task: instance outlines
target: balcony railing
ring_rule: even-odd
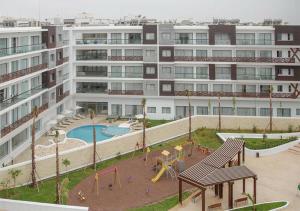
[[[253,92],[225,92],[207,91],[190,91],[190,96],[198,96],[203,97],[201,96],[214,97],[220,96],[223,97],[241,97],[260,98],[268,98],[270,97],[269,93],[259,92],[261,93]],[[293,93],[272,93],[272,98],[296,98],[295,94]],[[186,96],[186,91],[175,91],[175,95],[178,96]]]
[[[60,102],[61,101],[66,97],[70,95],[70,91],[66,91],[66,92],[63,93],[65,94],[58,96],[57,95],[56,103]]]
[[[249,75],[241,74],[237,74],[237,80],[275,80],[275,75],[255,75],[247,74]]]
[[[272,45],[274,42],[274,40],[262,39],[236,39],[236,45]]]
[[[13,123],[7,126],[2,129],[1,130],[1,137],[3,137],[11,132],[28,121],[33,118],[33,113],[30,113],[26,115],[19,119]],[[38,108],[38,112],[39,114],[48,109],[48,103],[45,104]]]
[[[0,83],[12,80],[29,74],[36,72],[40,70],[45,69],[47,68],[48,64],[44,63],[46,64],[40,64],[35,66],[20,70],[10,73],[5,74],[0,76]]]
[[[142,44],[142,39],[77,39],[76,42],[76,44],[81,45],[103,45],[101,44],[105,45],[109,44],[113,45],[122,44]]]
[[[69,61],[69,57],[65,57],[59,60],[57,60],[56,65],[60,65]]]
[[[108,90],[108,94],[111,95],[143,95],[143,90]]]
[[[143,56],[108,56],[108,61],[143,61]]]
[[[44,90],[41,85],[29,90],[24,92],[17,95],[13,96],[10,98],[3,100],[0,99],[0,110],[2,110],[15,104],[36,94]]]
[[[208,39],[175,39],[175,44],[190,45],[207,45],[208,43]]]
[[[206,57],[188,56],[175,56],[174,59],[176,61],[184,61],[203,62],[243,62],[262,63],[295,63],[295,58],[275,58],[255,57]]]
[[[107,55],[99,55],[88,54],[84,55],[78,55],[76,56],[76,60],[81,61],[95,60],[106,61],[107,59]]]
[[[33,45],[30,45],[20,46],[8,48],[1,48],[0,51],[0,57],[9,56],[9,55],[13,55],[17,54],[30,52],[45,49],[46,47],[46,45],[44,44],[37,44]]]

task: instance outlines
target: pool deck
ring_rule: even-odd
[[[51,138],[53,141],[53,136],[49,136],[45,134],[43,136],[36,140],[36,153],[37,157],[48,156],[46,155],[53,154],[55,147],[51,141],[50,142]],[[84,145],[84,143],[80,141],[73,139],[70,140],[64,143],[60,144],[59,151],[60,152],[74,148],[79,147]],[[68,131],[72,129],[83,125],[92,124],[92,122],[88,117],[86,118],[77,120],[73,120],[71,124],[66,126],[63,130],[67,132]],[[30,146],[20,154],[14,159],[14,163],[18,163],[26,161],[31,159],[31,150]],[[94,119],[95,124],[114,125],[118,125],[125,122],[127,121],[117,121],[110,123],[107,119],[106,121],[106,116],[96,116]]]

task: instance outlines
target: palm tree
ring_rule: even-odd
[[[59,134],[57,130],[55,134],[56,151],[56,203],[59,204],[60,202],[60,191],[59,193],[60,185],[60,180],[59,163],[59,159],[58,144]]]
[[[68,187],[69,181],[68,177],[67,177],[63,179],[60,186],[60,193],[61,199],[60,204],[64,204],[63,200],[65,197],[67,201],[68,197],[68,191],[69,191]]]
[[[218,98],[218,130],[221,131],[221,93],[219,93]]]
[[[93,128],[93,165],[95,171],[96,169],[96,131],[94,119],[95,117],[95,113],[93,109],[89,109],[90,119],[92,120]]]
[[[32,111],[33,121],[31,134],[32,138],[31,149],[32,153],[31,157],[32,159],[32,170],[31,174],[32,178],[32,187],[35,188],[37,187],[36,174],[36,169],[35,152],[35,127],[36,119],[38,116],[38,110],[37,106],[35,106]]]
[[[191,112],[192,114],[191,110],[190,95],[190,91],[188,90],[184,91],[186,92],[186,95],[188,99],[188,105],[189,113],[188,111],[189,117],[189,129],[188,138],[188,142],[191,143],[191,150],[189,156],[191,156],[192,155],[194,143],[192,139],[191,124],[191,114],[192,116]]]
[[[146,100],[144,97],[141,102],[141,104],[143,108],[143,136],[142,140],[143,144],[143,152],[145,151],[146,145],[146,135],[145,131],[146,125],[146,107],[145,109],[146,104]]]
[[[62,163],[65,167],[67,171],[67,168],[71,163],[69,159],[66,158],[62,160]]]
[[[13,180],[13,183],[14,191],[15,193],[16,181],[17,178],[20,174],[21,176],[21,170],[19,169],[12,169],[8,172]]]

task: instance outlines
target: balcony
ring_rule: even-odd
[[[143,61],[143,56],[108,56],[108,61]]]
[[[111,95],[143,95],[143,90],[108,90],[108,94]]]
[[[63,65],[61,64],[65,63],[69,61],[69,57],[65,57],[61,59],[56,61],[56,65],[58,66],[59,65]]]
[[[109,44],[109,45],[126,44],[142,44],[142,39],[77,39],[76,42],[77,45],[105,45]]]
[[[31,113],[28,114],[19,119],[13,123],[7,126],[2,129],[1,130],[1,137],[3,137],[11,132],[22,125],[27,122],[31,119],[33,118],[33,114]],[[38,114],[39,114],[48,109],[48,103],[45,104],[38,108]]]
[[[11,98],[6,99],[2,101],[0,101],[0,110],[2,110],[15,104],[32,96],[44,90],[45,89],[41,87],[43,86],[41,85],[37,87],[27,91],[11,97]]]
[[[32,45],[20,46],[9,48],[4,48],[0,49],[0,57],[8,56],[18,54],[24,53],[46,49],[46,45],[44,44],[35,44],[37,45]]]
[[[35,66],[20,70],[10,73],[5,74],[0,76],[0,83],[1,83],[15,79],[32,73],[42,70],[47,68],[48,64],[44,63],[46,64],[40,64]]]
[[[184,45],[208,45],[208,39],[175,39],[175,44]]]
[[[61,101],[65,98],[70,95],[70,91],[65,91],[67,92],[63,92],[65,93],[61,95],[56,97],[56,103],[60,102]]]
[[[274,40],[260,39],[236,39],[236,45],[272,45],[274,42]]]
[[[182,61],[201,62],[233,62],[233,63],[237,62],[248,63],[246,62],[253,63],[295,63],[295,58],[274,58],[254,57],[206,57],[188,56],[175,56],[174,59],[176,61]]]
[[[190,96],[209,97],[219,97],[217,96],[226,97],[240,97],[259,98],[268,98],[270,97],[269,93],[265,92],[267,93],[259,92],[261,93],[251,92],[226,92],[206,91],[190,91]],[[290,98],[295,99],[296,97],[294,93],[272,93],[272,98]],[[186,92],[184,91],[175,91],[175,96],[186,96]]]
[[[265,75],[261,74],[259,75],[255,75],[247,74],[249,75],[241,74],[237,74],[237,80],[275,80],[275,75]]]

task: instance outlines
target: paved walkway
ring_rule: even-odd
[[[257,186],[257,202],[263,202],[279,200],[286,200],[290,202],[290,205],[284,210],[297,211],[300,207],[300,194],[297,196],[297,186],[300,181],[300,155],[289,151],[285,151],[274,155],[258,158],[250,157],[246,157],[245,165],[252,170],[258,175]],[[197,211],[201,210],[201,199],[199,198],[196,203],[193,203],[190,198],[185,201],[183,206],[177,206],[171,209],[171,211]],[[228,205],[227,184],[224,187],[224,197],[222,201],[214,197],[213,190],[208,190],[206,195],[207,203],[206,201],[207,206],[214,203],[222,202],[223,209],[227,209]],[[242,182],[239,181],[234,183],[234,199],[241,197],[242,186]],[[253,180],[249,178],[246,182],[246,192],[252,195],[253,185]]]

